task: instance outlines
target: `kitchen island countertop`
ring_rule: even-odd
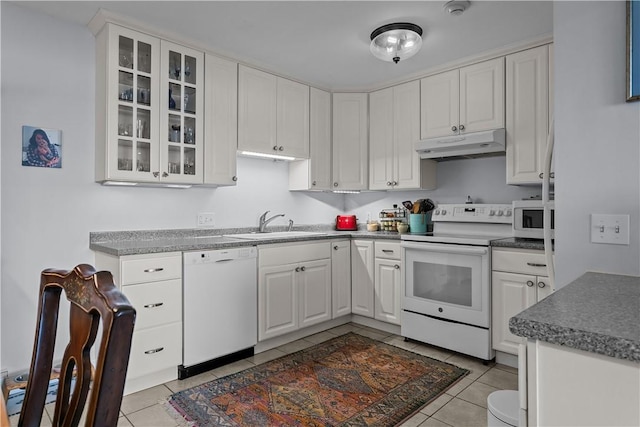
[[[344,238],[401,240],[398,232],[369,232],[365,230],[343,231],[337,231],[329,226],[319,226],[302,226],[295,228],[295,231],[309,231],[326,233],[316,235],[285,237],[255,240],[234,238],[233,234],[256,232],[254,228],[222,229],[188,229],[94,232],[90,233],[90,249],[117,256],[157,253],[223,249],[227,248],[293,242],[327,240]],[[275,228],[271,231],[286,231]]]
[[[509,324],[511,332],[519,336],[626,360],[640,362],[640,277],[588,272],[573,282],[560,289],[538,303],[511,318]]]

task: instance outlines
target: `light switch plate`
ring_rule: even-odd
[[[199,213],[197,217],[197,226],[200,227],[214,227],[215,219],[215,213]]]
[[[597,243],[616,244],[625,245],[629,245],[629,215],[595,214],[591,214],[591,243]]]

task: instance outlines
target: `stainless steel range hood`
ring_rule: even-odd
[[[495,129],[495,130],[471,133],[445,137],[424,139],[415,143],[415,148],[422,159],[445,159],[455,157],[485,155],[489,153],[505,153],[505,128]]]

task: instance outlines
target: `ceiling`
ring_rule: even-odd
[[[400,80],[445,63],[507,45],[551,35],[553,31],[553,1],[479,1],[475,0],[462,16],[448,15],[443,8],[445,1],[23,1],[16,4],[85,26],[100,8],[136,19],[150,26],[202,43],[212,51],[327,90],[363,90]],[[394,22],[410,22],[423,27],[423,47],[415,56],[397,64],[377,60],[369,51],[370,33],[379,26]]]

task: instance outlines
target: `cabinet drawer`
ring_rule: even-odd
[[[492,254],[492,270],[518,273],[536,275],[547,275],[546,261],[544,252],[533,250],[503,250],[493,249]]]
[[[122,272],[121,276],[123,285],[181,278],[182,268],[182,259],[180,255],[170,255],[172,256],[138,258],[126,259],[122,261]]]
[[[171,367],[176,367],[182,363],[181,357],[182,355],[182,323],[178,322],[169,325],[148,329],[134,333],[133,337],[127,376],[128,379],[140,377],[158,371]]]
[[[317,243],[305,243],[299,244],[291,243],[279,244],[267,247],[259,247],[259,264],[261,267],[266,266],[289,264],[322,259],[326,259],[331,257],[331,242],[325,241]]]
[[[387,242],[375,241],[374,248],[375,258],[382,258],[395,259],[400,260],[400,243],[394,242]]]
[[[175,279],[171,280],[145,284],[129,285],[123,288],[125,294],[137,312],[135,327],[136,332],[147,328],[180,321],[182,317],[182,288],[180,279]]]

